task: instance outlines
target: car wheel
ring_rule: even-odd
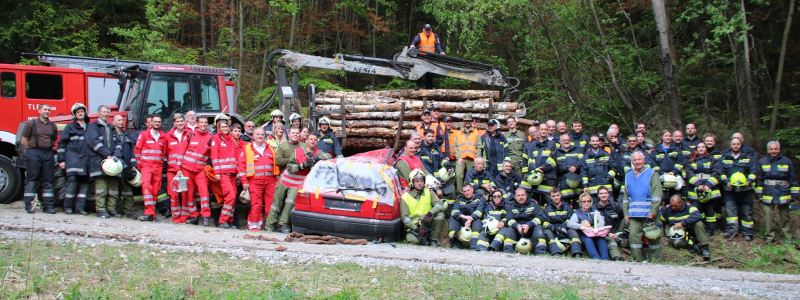
[[[10,159],[5,156],[0,156],[0,204],[7,204],[18,200],[19,191],[22,186],[22,175],[19,169],[15,167]]]

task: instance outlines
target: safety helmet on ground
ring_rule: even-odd
[[[327,117],[321,117],[318,122],[319,125],[325,124],[330,125],[331,122],[329,118]]]
[[[576,173],[569,173],[565,176],[565,180],[567,185],[570,189],[574,189],[579,187],[582,181],[582,179],[580,175]]]
[[[542,173],[537,170],[528,175],[527,180],[528,183],[532,186],[536,186],[540,185],[543,181],[544,177],[543,173]]]
[[[650,222],[646,224],[645,224],[643,228],[644,233],[646,238],[652,241],[659,240],[662,234],[662,230],[660,226],[654,222]]]
[[[678,248],[684,248],[688,246],[688,241],[686,238],[686,234],[684,229],[676,229],[672,226],[669,230],[668,234],[673,247]]]
[[[490,235],[496,235],[499,230],[498,226],[500,222],[493,217],[489,216],[484,220],[483,224],[483,228],[485,228]]]
[[[463,226],[459,231],[458,234],[458,240],[464,243],[469,243],[472,238],[472,231],[470,227]]]
[[[302,119],[302,116],[300,114],[296,113],[292,113],[289,118],[290,123],[291,122],[297,119]]]
[[[740,172],[734,172],[730,177],[729,182],[731,186],[736,187],[744,187],[748,182],[747,178],[744,173]]]
[[[616,239],[617,244],[619,247],[628,248],[629,246],[628,232],[626,231],[616,233],[617,238]]]
[[[75,103],[71,108],[71,113],[73,117],[75,117],[76,111],[80,109],[83,109],[85,113],[87,110],[86,106],[80,103]]]
[[[218,121],[223,120],[230,121],[230,117],[223,113],[220,113],[216,115],[214,119],[214,124],[217,124]]]
[[[678,182],[678,178],[674,175],[670,173],[666,173],[662,175],[661,174],[662,187],[665,189],[673,189],[677,187]]]
[[[532,246],[532,242],[527,238],[522,238],[517,242],[515,247],[517,252],[521,254],[527,254],[531,252]]]
[[[414,169],[409,173],[409,177],[412,181],[418,179],[420,179],[425,180],[426,176],[424,172],[422,170],[418,169]]]
[[[106,175],[111,176],[117,176],[122,173],[123,167],[122,162],[115,158],[111,159],[105,159],[101,162],[101,166],[102,170]]]
[[[445,167],[441,167],[436,174],[442,183],[446,183],[448,181],[452,178],[452,175],[450,171]]]
[[[131,171],[135,172],[135,174],[133,178],[129,181],[128,182],[131,186],[136,187],[140,187],[141,185],[141,172],[137,169],[133,168],[133,170]]]
[[[278,109],[274,109],[270,114],[271,118],[278,117],[283,117],[284,115],[282,111]]]

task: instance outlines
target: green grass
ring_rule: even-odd
[[[749,271],[790,274],[800,274],[800,252],[790,243],[778,245],[774,244],[765,244],[758,238],[751,242],[745,242],[738,239],[731,241],[724,240],[721,235],[717,234],[711,239],[710,250],[713,258],[724,258],[706,266],[713,267],[728,268]],[[699,256],[691,254],[688,250],[676,249],[666,246],[666,241],[662,241],[665,247],[662,255],[663,263],[675,265],[685,265],[703,261]]]
[[[0,299],[43,298],[86,299],[327,299],[572,299],[590,298],[617,299],[635,297],[658,298],[657,292],[640,290],[634,293],[625,286],[612,284],[600,286],[576,279],[566,284],[554,284],[492,274],[471,275],[460,272],[427,268],[407,269],[362,266],[351,263],[323,264],[316,263],[306,264],[288,261],[282,264],[272,265],[259,260],[235,258],[224,254],[176,252],[162,251],[147,246],[131,245],[114,246],[104,245],[93,246],[68,242],[35,241],[31,243],[14,240],[0,240],[0,275],[3,281],[0,287]],[[29,250],[34,258],[28,263]]]

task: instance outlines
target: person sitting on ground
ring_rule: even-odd
[[[694,206],[685,203],[679,194],[675,194],[669,198],[669,205],[662,208],[660,212],[660,220],[668,225],[666,228],[672,228],[668,231],[676,234],[668,236],[671,241],[671,245],[676,248],[689,246],[692,252],[701,254],[706,261],[710,260],[709,238],[702,221],[703,217],[699,210]],[[675,233],[682,230],[683,234]]]
[[[439,244],[436,239],[440,234],[440,230],[444,221],[444,215],[442,211],[442,205],[437,196],[429,189],[425,187],[425,173],[420,169],[415,169],[410,172],[411,183],[408,190],[401,197],[401,218],[406,232],[405,239],[408,243],[416,245],[427,245],[435,247]]]
[[[492,183],[490,175],[488,171],[486,171],[486,162],[483,158],[479,157],[474,160],[474,168],[470,170],[467,173],[464,181],[464,185],[472,185],[474,189],[476,194],[481,196],[488,195],[492,190]]]
[[[592,196],[585,192],[579,196],[579,201],[580,209],[574,211],[567,224],[567,227],[577,231],[582,244],[592,259],[609,260],[609,250],[604,236],[589,236],[582,230],[605,227],[605,220],[602,214],[592,207]]]

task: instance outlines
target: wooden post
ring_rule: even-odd
[[[346,148],[346,144],[347,132],[346,133],[347,127],[346,113],[345,106],[344,97],[341,97],[340,100],[341,114],[342,112],[341,116],[342,126],[341,124],[342,129],[341,133],[342,143],[342,148]]]
[[[392,153],[396,153],[398,151],[399,147],[401,134],[403,129],[403,125],[405,112],[405,103],[404,101],[401,105],[400,117],[398,122],[397,131],[394,139],[394,143]]]

